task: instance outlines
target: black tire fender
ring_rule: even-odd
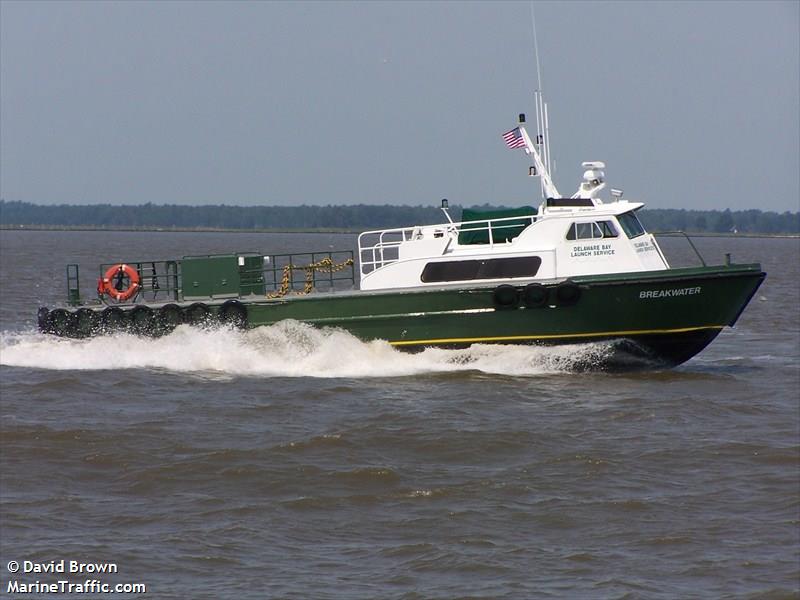
[[[156,325],[156,315],[151,307],[142,305],[134,307],[130,312],[129,317],[132,331],[138,335],[153,335]]]
[[[171,303],[160,307],[158,311],[158,327],[162,333],[168,333],[174,330],[176,327],[184,322],[184,315],[180,307],[176,304]]]
[[[205,303],[197,302],[183,309],[183,318],[184,322],[193,325],[202,325],[207,323],[210,318],[210,309]]]
[[[128,316],[120,307],[109,307],[104,309],[101,315],[101,326],[105,333],[113,333],[117,331],[124,331],[128,329]]]
[[[523,289],[522,296],[524,305],[529,308],[536,308],[546,306],[548,302],[549,292],[548,288],[541,284],[537,283],[530,283]]]
[[[219,321],[223,324],[232,326],[239,329],[246,329],[248,321],[248,314],[247,307],[241,302],[237,300],[227,300],[220,308],[218,314]]]
[[[77,310],[75,314],[75,325],[76,335],[80,337],[89,337],[96,334],[100,328],[101,324],[101,317],[99,313],[89,308],[84,307]]]
[[[560,284],[556,287],[556,295],[557,305],[562,307],[571,306],[577,303],[580,299],[582,293],[580,287],[574,283],[569,281],[567,281]]]
[[[60,308],[49,312],[46,324],[48,333],[51,333],[60,337],[70,337],[74,335],[75,321],[75,314]]]
[[[504,309],[513,308],[519,303],[519,292],[513,285],[503,284],[493,290],[493,299],[497,308]]]

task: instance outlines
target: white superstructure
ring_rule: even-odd
[[[613,201],[603,202],[598,195],[605,187],[604,162],[583,162],[583,180],[571,198],[561,198],[552,180],[549,167],[547,109],[537,93],[537,121],[540,132],[533,143],[524,126],[524,115],[520,115],[520,125],[503,136],[510,148],[523,148],[533,161],[528,174],[540,177],[543,200],[537,210],[531,209],[528,214],[496,218],[473,216],[470,221],[451,222],[446,206],[442,207],[448,222],[440,224],[371,231],[359,235],[360,285],[362,290],[454,286],[560,280],[581,275],[662,270],[670,268],[654,237],[645,231],[634,212],[644,204],[621,199],[622,191],[611,189]]]

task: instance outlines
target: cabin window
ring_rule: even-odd
[[[633,211],[631,211],[618,216],[618,220],[627,237],[631,239],[644,234],[645,232],[644,228]]]
[[[567,240],[597,239],[602,238],[618,237],[618,232],[612,221],[598,221],[600,222],[578,223],[572,223],[568,231],[567,236]]]
[[[522,257],[476,260],[448,261],[431,262],[426,265],[421,275],[421,282],[430,283],[484,279],[495,279],[519,277],[532,277],[536,275],[541,265],[541,258],[536,256]]]
[[[602,232],[604,238],[618,237],[618,232],[612,221],[601,221],[597,223]]]

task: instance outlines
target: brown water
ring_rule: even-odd
[[[0,597],[8,596],[8,582],[85,581],[145,583],[150,598],[799,598],[800,576],[800,241],[767,239],[699,239],[709,262],[720,262],[727,251],[739,262],[761,261],[769,277],[739,321],[697,357],[678,369],[630,374],[571,372],[574,351],[517,347],[481,347],[407,355],[379,342],[366,344],[340,332],[322,332],[293,323],[241,333],[184,329],[155,341],[124,336],[86,340],[51,339],[34,331],[35,309],[63,298],[65,263],[80,261],[90,290],[98,262],[236,250],[291,251],[351,248],[353,236],[307,235],[0,232]],[[62,560],[117,564],[115,574],[8,573],[8,561],[39,563]],[[678,264],[691,262],[685,247],[671,240],[663,245]],[[588,344],[576,354],[596,351]]]

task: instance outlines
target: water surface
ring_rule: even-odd
[[[55,339],[34,332],[35,308],[64,298],[64,264],[79,262],[89,291],[99,263],[247,249],[271,253],[352,248],[353,236],[324,235],[57,232],[0,232],[0,595],[6,594],[8,560],[116,562],[120,571],[102,580],[146,583],[149,598],[797,598],[800,594],[800,408],[799,240],[698,239],[708,262],[721,262],[726,251],[740,262],[761,261],[769,276],[734,329],[723,332],[708,349],[678,369],[636,373],[573,372],[573,366],[603,349],[589,344],[570,350],[496,346],[402,354],[381,341],[363,343],[344,333],[289,323],[243,332],[181,329],[155,341],[123,335],[86,340]],[[675,240],[663,244],[675,264],[691,264],[691,251]],[[55,581],[54,575],[17,574],[19,582]]]

